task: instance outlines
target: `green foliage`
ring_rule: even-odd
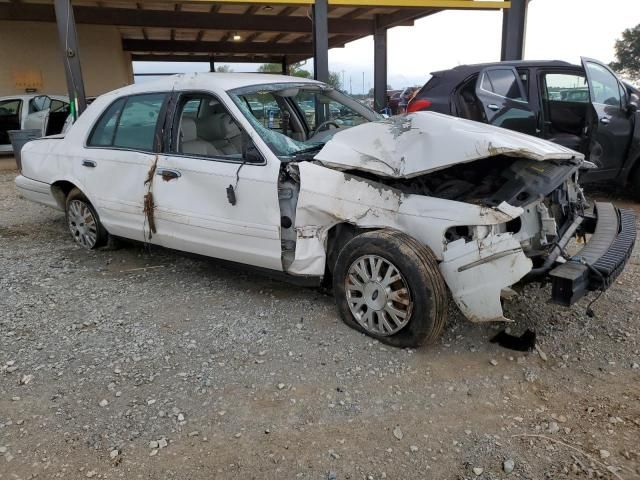
[[[337,72],[330,72],[329,75],[328,81],[327,83],[337,90],[341,90],[342,88],[342,83],[340,74]]]
[[[302,69],[304,63],[300,62],[289,65],[289,75],[304,78],[311,78],[312,76],[308,70]],[[259,65],[258,72],[265,73],[282,73],[282,67],[280,64],[270,63]],[[342,89],[342,84],[340,74],[336,72],[330,72],[328,84],[339,90]]]
[[[615,44],[616,60],[610,64],[610,67],[619,73],[632,79],[640,80],[640,23],[634,27],[626,29],[622,33],[622,38],[617,40]]]
[[[290,64],[290,75],[305,78],[310,78],[311,76],[310,72],[302,68],[302,62]],[[275,63],[267,63],[262,65],[258,68],[258,72],[265,73],[282,73],[282,65]]]
[[[216,67],[216,72],[223,73],[229,73],[233,72],[233,69],[228,65],[223,65]]]

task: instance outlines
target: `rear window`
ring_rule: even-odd
[[[510,69],[492,69],[484,72],[481,88],[489,92],[494,93],[503,97],[519,100],[524,100],[514,71]]]
[[[137,95],[117,100],[107,109],[97,123],[88,141],[89,146],[124,148],[145,151],[153,151],[155,133],[161,110],[167,95],[163,93],[155,93],[151,94]]]

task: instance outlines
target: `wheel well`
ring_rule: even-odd
[[[74,184],[68,181],[57,181],[52,184],[51,187],[52,194],[56,200],[61,209],[65,209],[66,202],[66,198],[72,189],[77,188]]]
[[[633,162],[633,163],[630,169],[625,183],[628,185],[633,182],[637,179],[640,180],[640,156],[638,156]],[[636,185],[631,185],[632,187]]]

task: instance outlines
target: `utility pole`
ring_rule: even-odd
[[[365,72],[362,72],[362,79],[363,91],[363,95],[365,95],[366,96],[368,92],[366,91],[365,86]]]

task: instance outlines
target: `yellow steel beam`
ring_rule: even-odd
[[[329,4],[334,6],[355,7],[368,7],[372,8],[381,7],[394,7],[456,9],[499,9],[510,8],[511,4],[510,0],[328,0]],[[168,3],[193,3],[200,4],[204,3],[215,4],[243,4],[272,5],[313,5],[315,0],[201,0],[159,0]],[[142,0],[143,3],[152,0]]]
[[[350,6],[387,7],[437,8],[446,9],[497,9],[510,8],[510,1],[484,1],[462,0],[376,0],[375,2],[371,0],[329,0],[329,5],[340,6]]]

